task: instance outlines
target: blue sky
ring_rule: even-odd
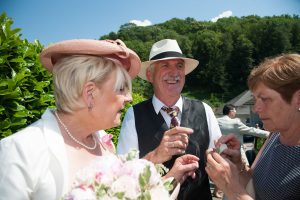
[[[151,0],[73,0],[0,0],[0,12],[6,12],[14,21],[13,28],[21,28],[22,38],[25,38],[32,42],[37,38],[42,44],[47,45],[50,43],[68,39],[82,38],[97,39],[101,36],[109,33],[118,31],[120,26],[133,20],[140,25],[155,24],[162,23],[175,17],[183,20],[187,17],[191,17],[199,21],[206,21],[215,20],[219,17],[234,16],[238,17],[251,15],[268,16],[287,14],[294,15],[292,14],[300,15],[300,0]]]

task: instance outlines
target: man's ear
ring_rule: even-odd
[[[149,69],[151,68],[149,66],[146,70],[146,76],[148,81],[152,83],[153,81],[153,70]]]

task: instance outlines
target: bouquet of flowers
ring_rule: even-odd
[[[156,166],[152,163],[143,159],[138,159],[138,151],[132,149],[128,154],[118,157],[114,154],[108,155],[104,155],[100,157],[88,167],[78,173],[74,185],[69,193],[64,198],[64,200],[99,200],[97,199],[106,200],[117,200],[121,199],[132,200],[136,199],[141,200],[147,200],[154,199],[152,200],[164,199],[169,200],[173,198],[169,193],[173,188],[172,180],[162,180],[161,175],[163,173],[168,169],[161,165]]]

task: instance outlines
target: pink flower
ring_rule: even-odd
[[[101,143],[112,152],[115,152],[115,147],[112,141],[113,136],[111,135],[113,134],[107,134],[103,135],[100,139]]]

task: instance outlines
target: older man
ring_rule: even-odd
[[[139,77],[149,82],[153,85],[154,93],[153,97],[128,109],[123,122],[117,148],[118,155],[125,153],[131,148],[137,148],[140,152],[140,156],[155,163],[164,163],[168,168],[172,167],[175,158],[185,153],[193,154],[200,158],[196,179],[188,179],[182,186],[179,194],[178,199],[211,199],[211,196],[208,177],[204,169],[206,161],[205,152],[209,147],[214,147],[214,140],[218,139],[221,135],[217,121],[211,108],[206,104],[200,101],[180,96],[185,83],[185,75],[189,73],[196,68],[199,62],[196,60],[184,57],[180,48],[176,40],[169,39],[165,39],[155,43],[150,52],[149,61],[143,62]]]

